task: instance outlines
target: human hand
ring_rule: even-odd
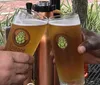
[[[100,63],[100,35],[94,32],[87,30],[84,29],[83,31],[84,41],[78,48],[78,52],[81,54],[85,54],[83,55],[85,58],[85,62],[88,63],[93,64]]]
[[[23,83],[23,81],[25,81],[28,77],[28,73],[31,71],[33,62],[33,57],[28,55],[28,54],[17,52],[4,51],[0,51],[0,85],[14,85],[12,84],[17,85],[19,85]]]

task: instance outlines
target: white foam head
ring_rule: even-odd
[[[14,21],[13,24],[24,26],[33,26],[46,25],[47,23],[47,21],[40,20],[36,19],[24,19],[24,20],[20,22],[19,20]]]
[[[58,19],[60,18],[52,20],[50,18],[49,23],[49,24],[59,26],[69,26],[80,25],[80,20],[78,15],[76,14],[74,15],[65,17]]]
[[[13,24],[24,26],[36,26],[43,25],[47,24],[47,19],[43,20],[42,19],[38,19],[37,16],[31,15],[33,14],[28,14],[26,10],[24,12],[20,12],[14,17]]]

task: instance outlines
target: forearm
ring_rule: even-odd
[[[96,50],[98,51],[95,51],[91,53],[85,53],[83,54],[85,63],[90,64],[100,64],[100,50]]]

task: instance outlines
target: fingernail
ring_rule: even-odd
[[[86,50],[87,49],[83,46],[79,46],[78,48],[78,52],[81,54],[83,54]]]
[[[33,83],[29,83],[26,85],[35,85]]]

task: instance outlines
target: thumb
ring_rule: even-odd
[[[82,43],[82,44],[78,46],[78,53],[82,54],[86,52],[86,46],[85,48],[84,43]]]
[[[92,45],[87,41],[84,42],[80,45],[78,47],[78,51],[81,55],[82,54],[89,50],[90,49],[91,51]]]
[[[89,52],[100,49],[100,35],[94,32],[84,29],[83,29],[82,33],[83,31],[84,40],[82,44],[78,46],[78,52],[81,54],[85,52]]]
[[[87,51],[87,52],[95,50],[100,49],[100,42],[98,41],[99,40],[93,37],[91,38],[90,36],[90,38],[86,40],[80,45],[79,44],[78,51],[80,54],[81,54]]]

